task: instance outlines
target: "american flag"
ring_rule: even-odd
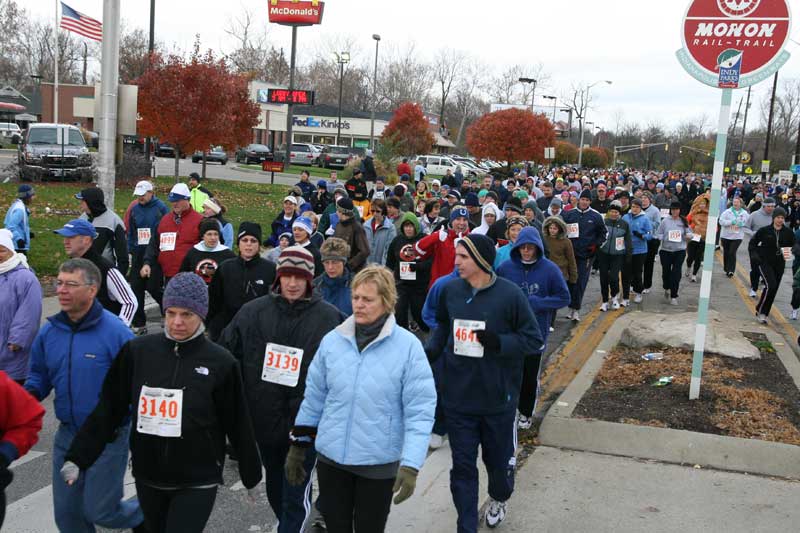
[[[62,13],[60,27],[96,41],[102,41],[102,23],[73,9],[62,2],[61,5]]]

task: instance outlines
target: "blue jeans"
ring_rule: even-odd
[[[311,476],[316,464],[316,454],[313,448],[307,449],[303,467],[306,472],[306,477],[303,483],[297,486],[289,484],[285,477],[285,464],[288,451],[288,444],[277,446],[268,443],[260,442],[258,444],[266,474],[265,482],[268,501],[278,520],[278,533],[294,533],[303,531],[311,512]]]
[[[52,479],[54,510],[56,524],[60,531],[72,533],[95,533],[95,525],[113,529],[131,529],[143,523],[143,514],[137,500],[123,501],[123,481],[128,460],[129,426],[121,427],[115,440],[107,445],[97,461],[87,471],[81,471],[80,477],[72,486],[68,486],[62,479],[60,472],[64,462],[64,458],[74,438],[76,431],[62,424],[55,435],[53,449],[53,474]]]
[[[593,260],[593,258],[576,258],[578,277],[577,283],[571,286],[572,290],[570,308],[576,310],[580,310],[582,301],[590,276]]]

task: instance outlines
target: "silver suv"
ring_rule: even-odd
[[[19,158],[20,178],[25,181],[36,180],[44,180],[50,178],[72,179],[90,182],[94,176],[92,159],[80,129],[71,125],[42,123],[30,125],[20,145]]]
[[[19,144],[22,135],[20,127],[16,123],[0,122],[0,147]]]

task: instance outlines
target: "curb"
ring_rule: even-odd
[[[609,422],[592,419],[573,418],[572,414],[576,406],[591,386],[604,361],[605,355],[615,347],[626,325],[618,320],[605,336],[581,371],[549,410],[541,426],[539,438],[542,445],[614,455],[655,460],[669,463],[703,465],[722,470],[736,471],[792,479],[800,479],[800,447],[787,444],[678,430]],[[796,383],[800,383],[800,365],[790,348],[780,341],[776,350],[787,371]],[[767,335],[774,346],[777,339],[785,340],[771,330]]]

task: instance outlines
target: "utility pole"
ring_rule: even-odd
[[[101,107],[99,149],[99,169],[98,184],[104,193],[106,205],[114,206],[115,178],[115,162],[117,131],[119,58],[120,0],[103,0],[103,33],[101,63]]]
[[[737,126],[742,104],[744,99],[743,96],[740,100],[735,117],[735,119],[731,131],[734,136],[735,132]],[[732,143],[728,144],[726,149],[725,164],[727,167],[729,159],[729,153],[731,149]]]
[[[87,84],[87,72],[88,50],[88,45],[84,42],[83,64],[82,77],[82,84],[85,85]]]
[[[774,77],[768,120],[766,137],[766,141],[763,160],[765,161],[769,161],[769,151],[771,138],[773,117],[778,77],[778,71],[776,71]],[[762,161],[762,181],[766,181],[769,172],[765,170]]]
[[[285,149],[284,169],[286,172],[291,164],[292,133],[293,125],[293,103],[289,101],[287,109],[287,135]],[[297,26],[293,24],[292,29],[292,34],[290,64],[290,76],[289,87],[290,95],[294,88],[294,84],[296,57]]]
[[[381,38],[379,34],[373,34],[372,38],[376,41],[373,86],[371,109],[370,132],[370,149],[375,149],[374,142],[374,132],[375,108],[377,104],[377,81],[378,59],[378,53],[379,43]]]
[[[745,107],[745,111],[744,115],[743,124],[742,135],[740,149],[740,154],[744,151],[745,141],[745,137],[747,121],[750,105],[750,101],[751,91],[752,85],[748,89]]]

